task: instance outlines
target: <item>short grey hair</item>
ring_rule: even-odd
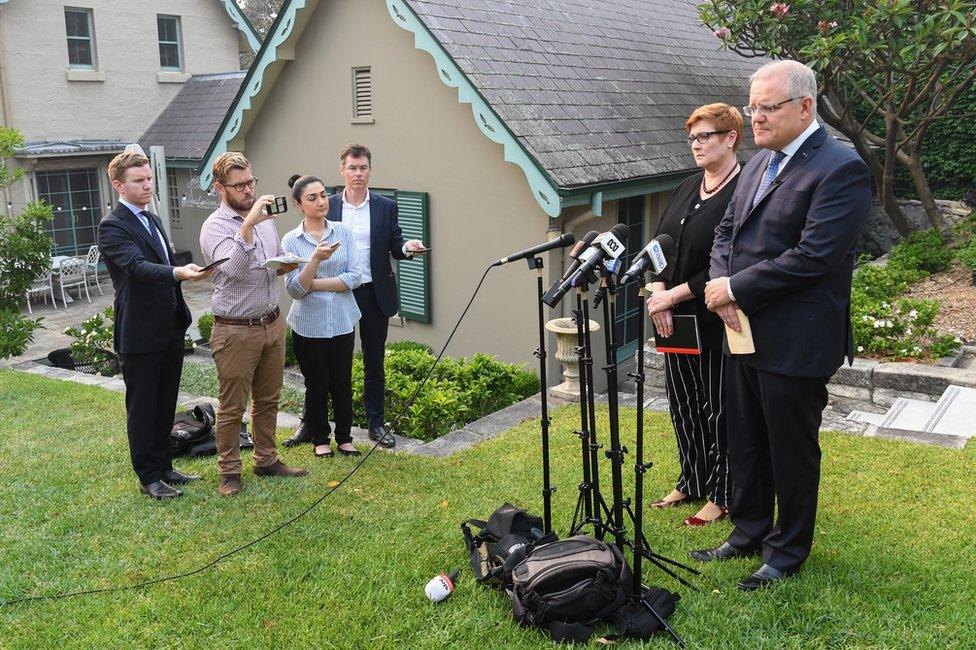
[[[786,78],[786,92],[788,96],[793,98],[812,97],[816,103],[818,87],[816,73],[803,63],[793,60],[786,59],[771,62],[764,65],[753,73],[750,77],[750,82],[784,74]]]

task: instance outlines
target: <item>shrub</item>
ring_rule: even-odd
[[[478,353],[469,359],[444,357],[432,376],[397,422],[397,433],[429,441],[538,392],[539,382],[535,375],[514,364],[501,363],[488,355]],[[391,422],[399,415],[431,368],[436,359],[425,345],[409,342],[398,342],[387,345],[385,360],[385,411]],[[364,368],[361,354],[354,355],[352,375],[354,425],[362,427],[367,426],[365,409],[362,398],[364,385]]]
[[[113,350],[114,324],[114,312],[112,307],[107,307],[101,315],[97,313],[85,320],[78,326],[72,326],[65,329],[64,333],[75,338],[71,345],[71,354],[75,364],[91,364],[97,373],[108,376],[117,373],[118,367]]]
[[[896,358],[925,358],[946,356],[959,347],[960,341],[954,337],[940,335],[932,326],[940,307],[939,301],[901,298],[910,284],[935,272],[949,267],[953,254],[933,229],[909,236],[893,248],[887,266],[870,265],[859,268],[853,278],[851,304],[852,327],[857,353],[870,353]]]
[[[202,339],[209,342],[212,333],[214,322],[213,314],[209,312],[205,312],[198,317],[197,326]]]
[[[923,231],[914,233],[904,239],[890,251],[889,265],[902,270],[911,275],[915,279],[921,279],[931,274],[948,269],[951,264],[953,253],[943,240],[939,232],[934,227]]]
[[[22,355],[33,336],[34,330],[40,327],[41,320],[26,318],[20,315],[17,305],[24,299],[26,291],[38,276],[51,266],[50,250],[52,242],[46,233],[46,225],[52,218],[51,206],[41,201],[28,203],[21,214],[14,216],[0,215],[0,312],[0,359]],[[17,130],[0,125],[0,189],[6,189],[18,181],[22,175],[22,170],[12,168],[5,163],[23,143],[23,138]]]

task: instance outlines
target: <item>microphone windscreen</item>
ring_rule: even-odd
[[[610,230],[614,235],[621,243],[626,244],[629,232],[628,226],[621,224],[615,224]]]
[[[669,255],[674,248],[674,240],[670,235],[666,234],[661,234],[655,238],[660,246],[665,255]]]

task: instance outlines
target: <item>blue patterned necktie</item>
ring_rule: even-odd
[[[785,156],[781,151],[773,151],[768,162],[768,164],[752,203],[753,207],[761,200],[777,175],[779,168],[781,162]]]
[[[168,255],[161,241],[151,213],[146,210],[144,210],[139,213],[145,217],[150,235],[154,245],[154,249],[160,256],[164,263],[169,264],[170,260]]]

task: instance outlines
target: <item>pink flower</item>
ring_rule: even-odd
[[[838,25],[837,21],[820,20],[817,24],[818,29],[822,32],[825,33],[837,27]]]
[[[781,18],[786,15],[789,11],[789,5],[783,2],[775,2],[770,7],[770,12],[774,15]]]
[[[731,30],[727,27],[722,27],[717,29],[712,32],[716,37],[723,40],[727,38],[731,35]]]

